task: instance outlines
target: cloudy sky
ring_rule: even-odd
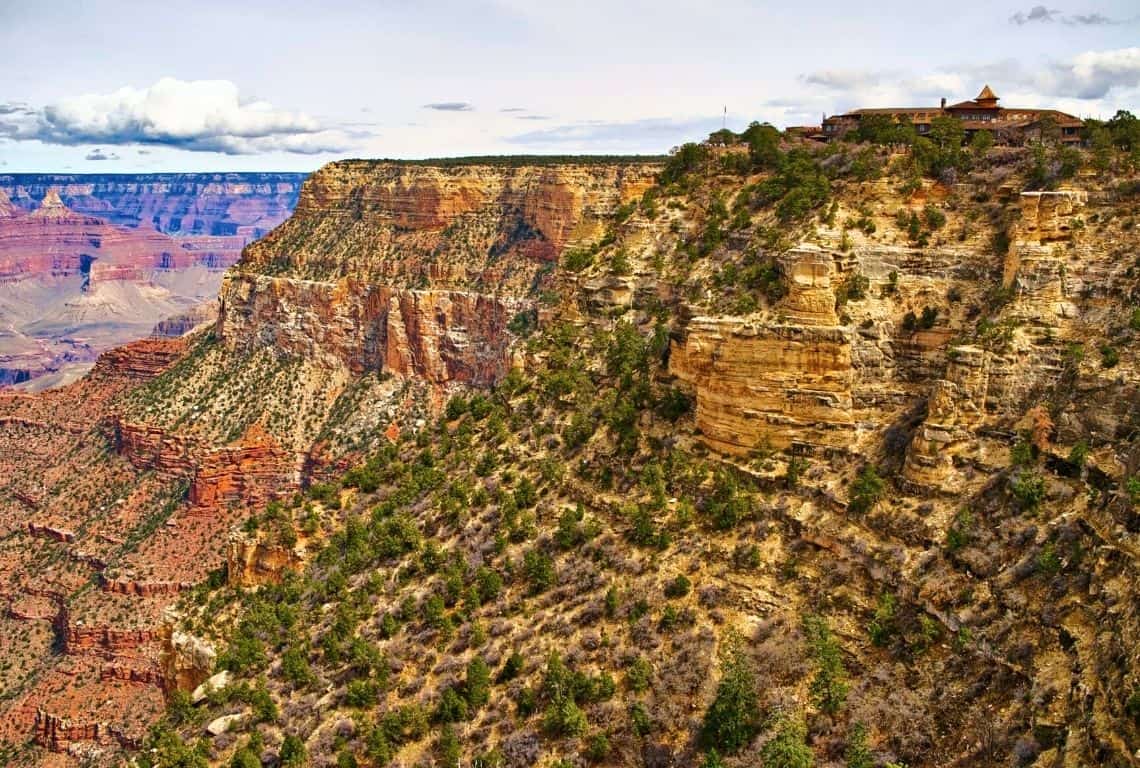
[[[857,106],[920,105],[973,97],[987,81],[1007,105],[1056,106],[1077,114],[1109,116],[1121,107],[1140,111],[1140,9],[1135,0],[1086,0],[1094,5],[1007,5],[997,0],[960,0],[956,3],[827,0],[803,3],[733,0],[464,0],[241,0],[142,3],[124,0],[56,0],[36,4],[0,0],[0,171],[309,170],[338,157],[425,157],[499,153],[657,153],[719,127],[725,107],[733,129],[756,119],[782,125],[818,122],[819,115]]]

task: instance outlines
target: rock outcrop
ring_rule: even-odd
[[[229,538],[226,562],[228,583],[235,586],[249,587],[278,582],[286,570],[298,568],[304,562],[295,545],[290,546],[274,541],[266,541],[263,537],[238,530],[233,530]]]
[[[343,366],[357,374],[372,371],[387,371],[439,383],[451,381],[488,385],[505,372],[510,360],[509,346],[514,337],[507,331],[511,319],[528,304],[522,299],[501,298],[469,292],[396,289],[346,278],[335,283],[235,274],[228,275],[223,286],[218,335],[229,349],[247,353],[259,348],[270,348],[278,354]]]
[[[195,636],[172,628],[173,618],[168,618],[165,630],[161,658],[164,679],[172,688],[189,692],[194,690],[210,677],[213,671],[217,653],[212,644]]]
[[[1017,315],[1026,320],[1056,327],[1060,319],[1076,317],[1077,308],[1065,285],[1068,259],[1075,253],[1075,237],[1080,228],[1079,214],[1087,202],[1087,193],[1082,191],[1057,191],[1053,192],[1023,192],[1020,197],[1021,216],[1014,229],[1012,242],[1004,264],[1003,283],[1015,293]]]
[[[73,743],[116,744],[129,749],[137,749],[141,744],[140,740],[126,736],[122,730],[101,721],[79,720],[51,713],[41,709],[36,711],[33,739],[39,745],[53,752],[66,752]]]
[[[486,386],[506,372],[513,335],[507,329],[514,315],[535,305],[534,284],[569,244],[600,236],[603,219],[624,202],[638,197],[653,181],[654,164],[448,165],[347,161],[325,166],[306,182],[295,214],[285,225],[251,247],[221,287],[218,335],[229,349],[247,352],[260,348],[346,368],[352,372],[387,371],[436,383],[459,382]]]
[[[839,327],[773,326],[741,319],[701,317],[689,322],[684,339],[673,344],[670,356],[670,372],[693,386],[696,394],[696,421],[702,440],[725,453],[744,454],[756,448],[787,448],[797,443],[810,448],[838,447],[848,443],[853,432],[851,347],[849,331]]]
[[[935,381],[929,396],[927,416],[915,434],[907,453],[904,473],[907,480],[923,486],[954,490],[953,459],[973,442],[971,429],[984,418],[988,384],[990,356],[984,349],[972,346],[951,347],[945,378]]]
[[[186,350],[186,345],[180,341],[160,339],[145,339],[108,350],[100,355],[92,371],[92,377],[111,376],[140,380],[152,378],[169,368]]]
[[[832,281],[835,271],[835,255],[813,246],[801,246],[786,253],[782,265],[789,291],[776,310],[781,314],[778,322],[722,317],[696,317],[687,324],[683,338],[672,345],[669,371],[695,388],[697,426],[705,442],[721,451],[740,454],[759,448],[785,449],[794,445],[808,449],[845,446],[854,432],[852,389],[853,385],[852,330],[838,325]]]
[[[239,502],[256,507],[263,506],[267,501],[299,486],[298,458],[283,449],[263,430],[254,425],[233,444],[198,451],[193,460],[193,472],[188,494],[192,515],[197,509],[206,514],[214,509]]]

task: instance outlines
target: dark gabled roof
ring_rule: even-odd
[[[995,104],[982,104],[977,100],[969,100],[946,106],[947,110],[985,109],[994,110],[1003,109]]]
[[[938,112],[940,107],[903,107],[901,108],[889,107],[887,108],[863,108],[852,110],[849,114],[910,114],[915,113]]]

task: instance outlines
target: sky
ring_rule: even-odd
[[[987,82],[1008,106],[1051,106],[1082,116],[1111,117],[1119,108],[1140,112],[1140,5],[1134,0],[1089,0],[1090,5],[1003,4],[1002,0],[958,0],[954,3],[830,0],[801,3],[734,0],[576,0],[571,3],[523,0],[223,0],[140,2],[121,0],[0,1],[0,172],[306,171],[345,156],[414,158],[489,154],[658,154],[726,125],[739,131],[754,120],[786,125],[818,124],[821,116],[860,106],[918,106],[973,98]]]

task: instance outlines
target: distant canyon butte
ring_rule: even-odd
[[[101,352],[140,337],[179,335],[216,316],[215,301],[224,271],[239,259],[242,248],[285,220],[296,206],[304,173],[174,173],[166,174],[0,174],[0,372],[0,386],[33,391],[70,382],[88,370]]]

